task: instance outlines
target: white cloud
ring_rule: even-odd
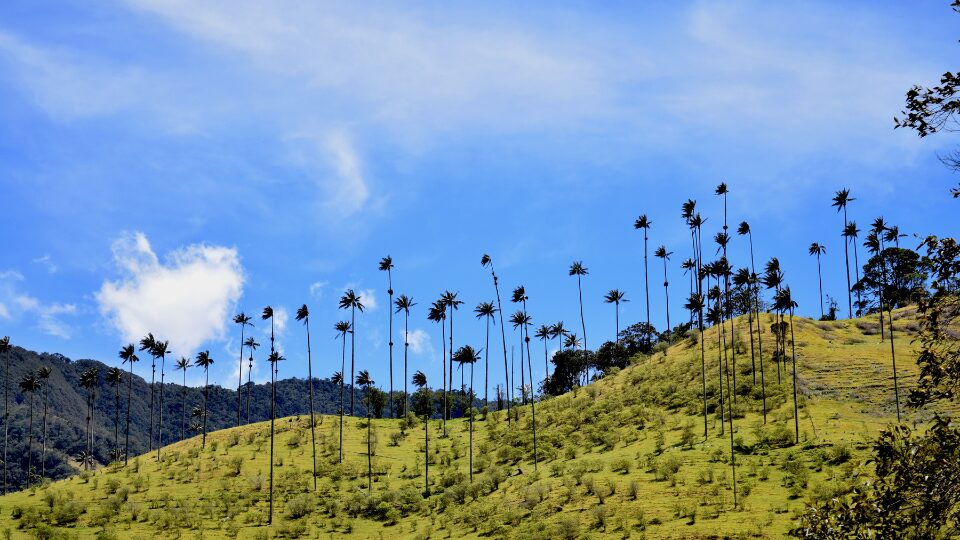
[[[324,288],[328,285],[328,281],[318,281],[310,284],[309,291],[310,295],[317,299],[321,299],[323,296]]]
[[[429,355],[433,355],[433,349],[429,334],[425,331],[421,329],[414,329],[409,332],[408,339],[411,352],[418,355],[425,353]]]
[[[56,273],[59,269],[57,265],[53,263],[50,255],[48,254],[41,257],[33,259],[33,262],[42,265],[47,269],[48,273],[52,274]]]
[[[35,297],[22,291],[19,284],[25,280],[23,275],[15,271],[0,272],[0,318],[11,320],[24,315],[31,315],[36,317],[38,327],[46,334],[68,340],[72,335],[72,327],[61,319],[63,315],[74,315],[78,312],[75,304],[53,303],[47,304]]]
[[[170,253],[164,263],[160,262],[145,236],[140,232],[121,236],[113,245],[114,261],[124,274],[119,281],[105,281],[96,296],[102,315],[110,320],[125,341],[134,341],[151,331],[160,339],[169,340],[175,355],[190,355],[206,341],[221,338],[225,333],[230,312],[242,294],[244,278],[236,249],[202,244],[190,245]]]
[[[355,291],[359,297],[362,304],[364,305],[365,311],[374,311],[378,308],[378,304],[374,289],[362,289]]]

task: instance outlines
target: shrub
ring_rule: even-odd
[[[313,498],[306,494],[302,494],[293,498],[287,502],[286,507],[287,514],[293,519],[298,519],[306,516],[313,512],[314,506]]]
[[[615,472],[619,472],[625,475],[629,474],[632,464],[631,459],[623,457],[625,458],[618,458],[612,461],[610,467],[611,471]]]

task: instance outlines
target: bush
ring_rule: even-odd
[[[287,514],[293,519],[298,519],[309,515],[314,509],[314,502],[312,497],[306,494],[302,494],[293,498],[287,502],[286,507]]]

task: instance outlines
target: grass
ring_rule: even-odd
[[[709,434],[704,440],[699,344],[689,338],[654,356],[637,358],[630,367],[569,394],[537,403],[540,464],[534,472],[529,407],[517,407],[518,419],[509,427],[503,411],[475,423],[475,483],[467,481],[467,422],[451,420],[444,438],[439,420],[430,422],[431,496],[423,498],[423,423],[418,420],[373,420],[375,439],[373,496],[367,496],[366,419],[346,418],[344,464],[337,464],[337,416],[318,416],[318,491],[313,495],[309,422],[305,415],[277,420],[275,515],[273,525],[267,526],[269,421],[210,434],[203,450],[197,437],[166,447],[160,464],[150,455],[139,456],[127,467],[112,465],[65,480],[0,497],[0,531],[13,537],[214,538],[334,537],[348,535],[360,538],[575,538],[588,537],[653,538],[782,538],[807,502],[847,491],[869,467],[865,462],[876,434],[896,417],[888,341],[880,342],[876,316],[853,321],[817,322],[797,317],[795,321],[800,402],[800,443],[795,445],[790,365],[782,366],[780,386],[770,355],[774,340],[768,331],[763,335],[769,421],[763,425],[759,386],[753,387],[746,319],[738,320],[737,391],[734,419],[739,506],[733,507],[729,432],[721,437],[715,397],[718,392],[716,328],[705,331],[709,405]],[[917,379],[911,336],[917,328],[911,311],[900,311],[895,323],[903,421],[922,423],[926,417],[903,407],[909,386]]]

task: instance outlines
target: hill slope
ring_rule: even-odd
[[[115,466],[0,498],[0,528],[18,536],[59,534],[124,538],[178,537],[326,537],[350,534],[361,538],[410,537],[574,538],[596,536],[668,538],[783,537],[806,499],[828,497],[849,487],[868,466],[862,463],[878,431],[895,418],[888,342],[880,342],[875,318],[848,321],[820,322],[795,318],[801,444],[795,445],[791,378],[788,368],[770,362],[773,340],[768,331],[763,336],[767,423],[763,424],[761,385],[754,385],[745,319],[738,322],[736,403],[734,413],[738,507],[733,507],[729,430],[720,435],[717,328],[704,332],[709,414],[707,438],[703,434],[700,344],[691,338],[577,391],[536,403],[538,466],[534,471],[531,407],[517,407],[518,419],[508,426],[506,412],[496,412],[475,423],[474,482],[468,480],[468,424],[463,420],[448,421],[446,438],[439,420],[429,422],[431,497],[424,499],[423,422],[374,419],[373,495],[367,495],[366,419],[345,418],[344,464],[337,464],[339,418],[321,416],[318,427],[318,489],[313,495],[309,422],[302,416],[277,420],[274,524],[267,527],[270,438],[268,421],[209,434],[205,450],[197,437],[168,446],[160,463],[152,456],[142,456],[126,468]],[[915,324],[909,313],[899,312],[896,345],[902,397],[917,375],[910,340]],[[903,409],[904,421],[920,420]]]

